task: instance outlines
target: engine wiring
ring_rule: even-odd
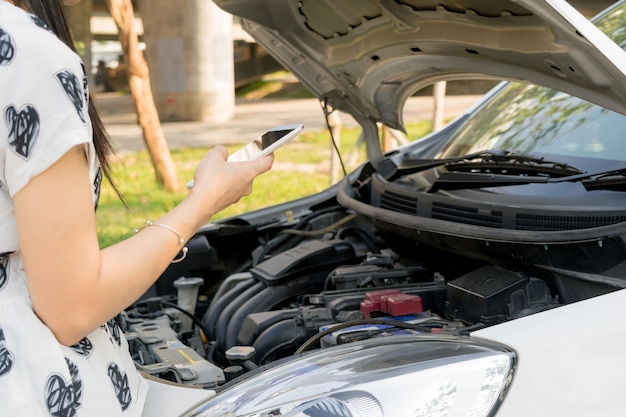
[[[450,324],[449,321],[438,319],[432,319],[416,324],[388,318],[371,318],[369,319],[358,319],[336,324],[324,330],[317,333],[306,341],[296,350],[294,354],[299,354],[311,348],[318,343],[323,337],[339,330],[355,326],[364,325],[386,325],[390,327],[382,330],[386,331],[396,329],[401,329],[412,330],[424,333],[432,333],[434,329],[440,329],[444,326]],[[460,334],[460,331],[453,331],[452,334]],[[432,324],[432,326],[424,325],[426,324]]]
[[[154,297],[148,300],[144,300],[136,303],[133,307],[137,308],[143,305],[147,306],[151,304],[166,307],[172,308],[180,312],[190,318],[194,324],[198,327],[205,337],[209,335],[209,334],[203,322],[194,315],[174,303],[169,302],[165,300],[160,297]],[[140,313],[136,311],[131,314],[138,317],[147,318],[151,318],[157,314],[162,314],[160,308],[158,313]]]
[[[321,229],[315,230],[305,230],[287,229],[280,232],[280,233],[291,234],[300,236],[313,237],[323,235],[334,230],[343,225],[358,217],[358,214],[352,213],[341,219],[333,224]]]

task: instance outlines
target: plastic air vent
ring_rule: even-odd
[[[522,213],[516,214],[516,230],[537,230],[541,231],[574,230],[590,228],[610,225],[626,221],[626,216],[620,215],[594,216],[589,216],[581,215],[577,216],[557,215]]]
[[[417,214],[417,199],[412,196],[393,192],[389,191],[385,191],[380,197],[380,206],[385,209],[390,210],[401,213],[410,214]]]
[[[491,211],[479,212],[479,208],[449,204],[438,202],[434,202],[432,205],[432,217],[436,219],[445,220],[474,225],[492,227],[502,227],[502,221],[503,213],[500,211],[489,210]]]

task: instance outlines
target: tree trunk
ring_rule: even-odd
[[[110,13],[116,24],[125,62],[128,66],[129,80],[130,89],[134,102],[139,124],[154,167],[157,182],[170,191],[180,190],[182,185],[178,177],[166,142],[162,131],[150,84],[148,65],[138,45],[139,41],[134,25],[134,12],[131,0],[106,0]]]

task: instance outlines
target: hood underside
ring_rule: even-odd
[[[224,10],[240,18],[242,26],[261,45],[315,94],[333,108],[349,113],[356,119],[380,122],[398,129],[402,128],[402,107],[407,97],[416,91],[437,81],[467,79],[495,79],[528,82],[559,90],[626,115],[626,53],[563,0],[234,0],[213,0]]]

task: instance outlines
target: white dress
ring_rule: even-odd
[[[35,176],[48,168],[73,146],[83,143],[90,163],[90,174],[95,206],[99,195],[101,173],[92,141],[92,130],[87,108],[88,93],[85,72],[81,59],[43,26],[41,21],[4,1],[0,1],[0,319],[0,416],[141,416],[147,391],[147,383],[138,374],[128,350],[128,345],[119,327],[112,321],[103,325],[73,347],[67,347],[57,342],[52,333],[33,312],[17,236],[12,197]]]

